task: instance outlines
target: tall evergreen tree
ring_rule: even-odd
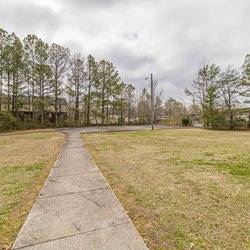
[[[133,84],[128,84],[126,87],[126,91],[125,89],[126,94],[127,106],[128,122],[129,126],[131,124],[131,120],[132,112],[133,105],[135,101],[135,87],[131,85]]]
[[[248,54],[245,58],[245,60],[242,68],[243,68],[242,84],[243,90],[241,94],[246,98],[245,103],[250,103],[250,54]],[[250,111],[248,117],[248,127],[250,127]]]
[[[201,106],[202,110],[203,122],[205,127],[214,127],[216,121],[218,108],[219,94],[219,87],[218,83],[220,74],[220,68],[214,64],[209,65],[205,63],[199,70],[196,78],[193,83],[193,90],[186,89],[185,92],[186,94],[191,96],[196,99]]]
[[[57,44],[53,43],[49,50],[49,57],[50,65],[52,72],[51,90],[52,90],[54,100],[55,120],[56,125],[58,122],[58,113],[60,97],[62,95],[63,89],[63,80],[67,71],[69,67],[69,64],[70,52],[68,48],[65,48]]]
[[[45,112],[45,108],[48,107],[49,103],[48,98],[49,98],[50,90],[50,83],[52,74],[48,59],[48,53],[49,47],[47,43],[44,43],[40,38],[36,43],[35,49],[36,55],[35,76],[35,80],[37,99],[37,106],[39,110],[41,123],[44,124],[45,120],[44,114]]]
[[[66,91],[71,98],[73,98],[74,107],[75,115],[74,114],[75,123],[79,122],[79,110],[80,102],[84,89],[84,85],[86,81],[86,77],[85,66],[83,60],[83,59],[80,54],[76,55],[75,54],[71,62],[71,66],[69,70],[68,77],[68,81],[66,87]]]
[[[29,110],[34,121],[35,105],[35,77],[36,61],[37,51],[36,53],[36,48],[38,40],[38,37],[34,35],[28,35],[24,38],[23,45],[24,43],[25,59],[26,72],[27,92],[27,96],[28,100]]]
[[[241,94],[247,98],[246,101],[248,103],[250,103],[250,54],[248,54],[245,58],[245,60],[242,68],[243,68],[242,84],[243,90]]]
[[[89,55],[87,58],[87,83],[85,97],[84,97],[86,101],[85,100],[86,118],[86,122],[89,126],[90,122],[90,114],[92,102],[93,96],[93,92],[94,82],[96,78],[97,69],[96,67],[97,65],[93,56]]]
[[[220,90],[222,98],[222,104],[225,111],[225,113],[229,118],[229,128],[232,129],[234,128],[234,124],[235,116],[237,113],[237,106],[239,103],[240,83],[240,76],[238,71],[230,66],[228,66],[225,72],[222,72],[220,82],[219,80],[220,86]]]
[[[3,94],[3,85],[4,81],[5,65],[5,60],[4,55],[5,51],[5,47],[7,44],[8,33],[4,30],[0,28],[0,111],[2,110]]]
[[[12,77],[14,70],[14,63],[15,65],[14,59],[15,61],[14,52],[14,44],[16,39],[16,35],[13,33],[7,35],[7,42],[4,48],[3,54],[4,62],[4,77],[7,83],[6,89],[7,95],[7,110],[10,111],[11,111],[12,96],[12,85],[13,87],[12,80],[13,79]]]
[[[117,106],[118,107],[119,121],[118,119],[119,124],[124,124],[125,118],[125,112],[127,104],[126,101],[126,84],[124,82],[120,82],[122,83],[116,85],[115,88],[115,94],[114,98]]]
[[[113,65],[113,64],[104,60],[101,60],[98,64],[97,73],[95,79],[95,88],[97,100],[97,102],[101,107],[101,123],[104,124],[105,118],[105,107],[106,109],[106,116],[107,122],[108,124],[108,119],[109,113],[108,115],[110,103],[110,98],[112,97],[115,86],[119,83],[120,79],[119,73],[118,72]]]
[[[13,42],[11,46],[11,50],[12,64],[12,82],[11,86],[12,92],[12,112],[16,115],[14,116],[18,116],[18,111],[19,107],[22,103],[21,99],[19,99],[20,95],[22,95],[24,89],[23,84],[24,83],[23,74],[24,65],[23,62],[24,52],[22,43],[18,37],[13,33],[12,36]]]

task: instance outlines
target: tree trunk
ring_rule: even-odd
[[[15,110],[15,78],[13,73],[12,78],[12,82],[13,80],[12,85],[12,108],[11,109],[13,114]]]
[[[8,90],[8,101],[7,99],[8,105],[8,111],[10,111],[10,100],[11,102],[10,95],[10,74],[8,71],[7,76],[8,88],[7,92]]]
[[[78,96],[76,97],[75,110],[76,108],[75,113],[75,123],[79,122],[79,97]]]
[[[123,126],[123,105],[121,100],[121,104],[120,115],[120,119],[121,121],[120,122]]]
[[[18,94],[19,90],[19,83],[18,79],[19,81],[18,77],[19,79],[18,74],[18,70],[15,78],[16,79],[15,88],[15,116],[17,117],[19,116],[18,107],[19,109],[18,104],[18,96],[19,92]]]
[[[43,101],[44,103],[44,98],[42,98],[42,102],[41,111],[41,123],[44,124],[44,106]]]
[[[230,112],[230,121],[229,122],[230,130],[233,130],[234,128],[234,123],[233,125],[234,121],[234,118],[232,112]]]
[[[2,111],[2,84],[3,86],[2,82],[2,78],[3,78],[1,73],[0,80],[0,111]]]
[[[128,125],[131,125],[131,104],[129,101],[128,112]]]
[[[91,96],[90,98],[91,92],[91,80],[90,69],[90,65],[88,68],[89,80],[88,89],[87,104],[87,125],[89,125],[90,121],[90,100]]]
[[[250,111],[249,111],[248,124],[248,128],[250,128]]]
[[[80,92],[79,94],[80,90],[79,92],[80,84],[79,80],[80,82],[79,78],[77,83],[76,90],[76,94],[75,107],[76,111],[75,109],[75,123],[78,123],[79,121],[79,100]]]
[[[40,107],[41,119],[41,123],[44,124],[44,84],[40,78],[40,101],[41,99]]]
[[[55,98],[54,102],[55,114],[55,124],[57,125],[58,120],[58,116],[57,111],[58,113],[58,94],[57,85],[57,81],[56,79],[55,86]]]
[[[105,104],[104,92],[104,88],[102,88],[102,116],[101,114],[102,121],[102,125],[104,125],[104,118],[105,106],[104,102]]]
[[[32,75],[33,73],[32,78],[32,104],[31,102],[32,110],[32,119],[34,122],[34,111],[35,113],[34,104],[34,97],[35,93],[34,78],[34,69],[31,70],[33,70],[32,73],[33,71]]]
[[[87,107],[88,99],[87,95],[84,95],[84,107],[85,105],[84,112],[84,123],[87,124],[88,124],[87,113]]]
[[[106,123],[109,124],[109,111],[108,98],[108,93],[107,95],[107,99],[106,100],[107,104],[106,109]]]

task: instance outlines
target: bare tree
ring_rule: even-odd
[[[127,106],[128,122],[129,126],[131,123],[132,108],[135,100],[135,95],[134,90],[135,92],[135,87],[130,84],[129,83],[126,87],[125,93],[127,102]]]
[[[185,112],[185,108],[182,102],[179,101],[174,99],[175,98],[169,98],[165,103],[165,112],[167,117],[167,121],[168,125],[179,125],[181,124],[181,120],[184,116]]]

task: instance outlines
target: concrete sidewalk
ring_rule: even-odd
[[[29,215],[18,236],[12,249],[37,249],[41,250],[48,249],[61,249],[65,250],[80,249],[148,249],[130,220],[123,208],[92,159],[83,144],[80,134],[81,129],[67,129],[68,135],[57,161]]]

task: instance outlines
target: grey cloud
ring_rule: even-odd
[[[123,33],[122,36],[123,37],[128,40],[130,41],[134,41],[137,40],[138,36],[138,34],[134,33]]]
[[[0,17],[1,23],[3,23],[5,27],[4,28],[9,32],[15,31],[19,35],[24,36],[32,33],[38,35],[42,33],[46,39],[46,40],[50,40],[51,36],[54,36],[56,32],[59,28],[61,24],[61,17],[50,9],[46,7],[39,7],[35,5],[24,1],[21,3],[18,1],[14,1],[14,4],[11,4],[11,1],[6,1],[6,4],[0,3]]]
[[[109,60],[114,62],[117,66],[119,68],[130,71],[137,71],[139,70],[146,65],[154,63],[155,59],[149,55],[143,54],[140,55],[136,54],[121,46],[122,47],[112,47],[112,49],[108,52],[107,53],[106,57],[110,59]]]
[[[61,3],[63,3],[64,9],[64,11],[68,11],[73,10],[79,12],[84,12],[87,10],[91,9],[91,10],[103,8],[107,9],[117,4],[119,4],[119,1],[115,0],[90,0],[92,1],[84,0],[70,0],[72,1],[65,0],[61,0]]]
[[[77,41],[67,40],[63,42],[62,41],[62,45],[69,48],[71,52],[71,54],[77,54],[79,53],[84,54],[85,50],[84,52],[81,44],[79,40],[79,42]],[[86,54],[85,56],[87,56]]]
[[[30,33],[34,33],[48,42],[55,42],[71,48],[72,53],[80,52],[86,56],[91,53],[97,60],[106,59],[113,62],[118,69],[125,82],[135,84],[139,89],[149,85],[143,79],[152,72],[160,87],[164,89],[169,97],[189,86],[193,79],[200,61],[205,58],[212,62],[224,67],[228,64],[232,64],[238,67],[242,65],[245,55],[250,52],[250,32],[249,28],[250,18],[249,12],[250,8],[250,2],[245,0],[205,0],[201,1],[193,0],[140,0],[136,1],[128,0],[52,0],[44,0],[40,2],[33,0],[9,0],[0,2],[0,22],[3,28],[9,32],[14,31],[21,37]],[[53,3],[59,6],[58,11],[52,11]]]

